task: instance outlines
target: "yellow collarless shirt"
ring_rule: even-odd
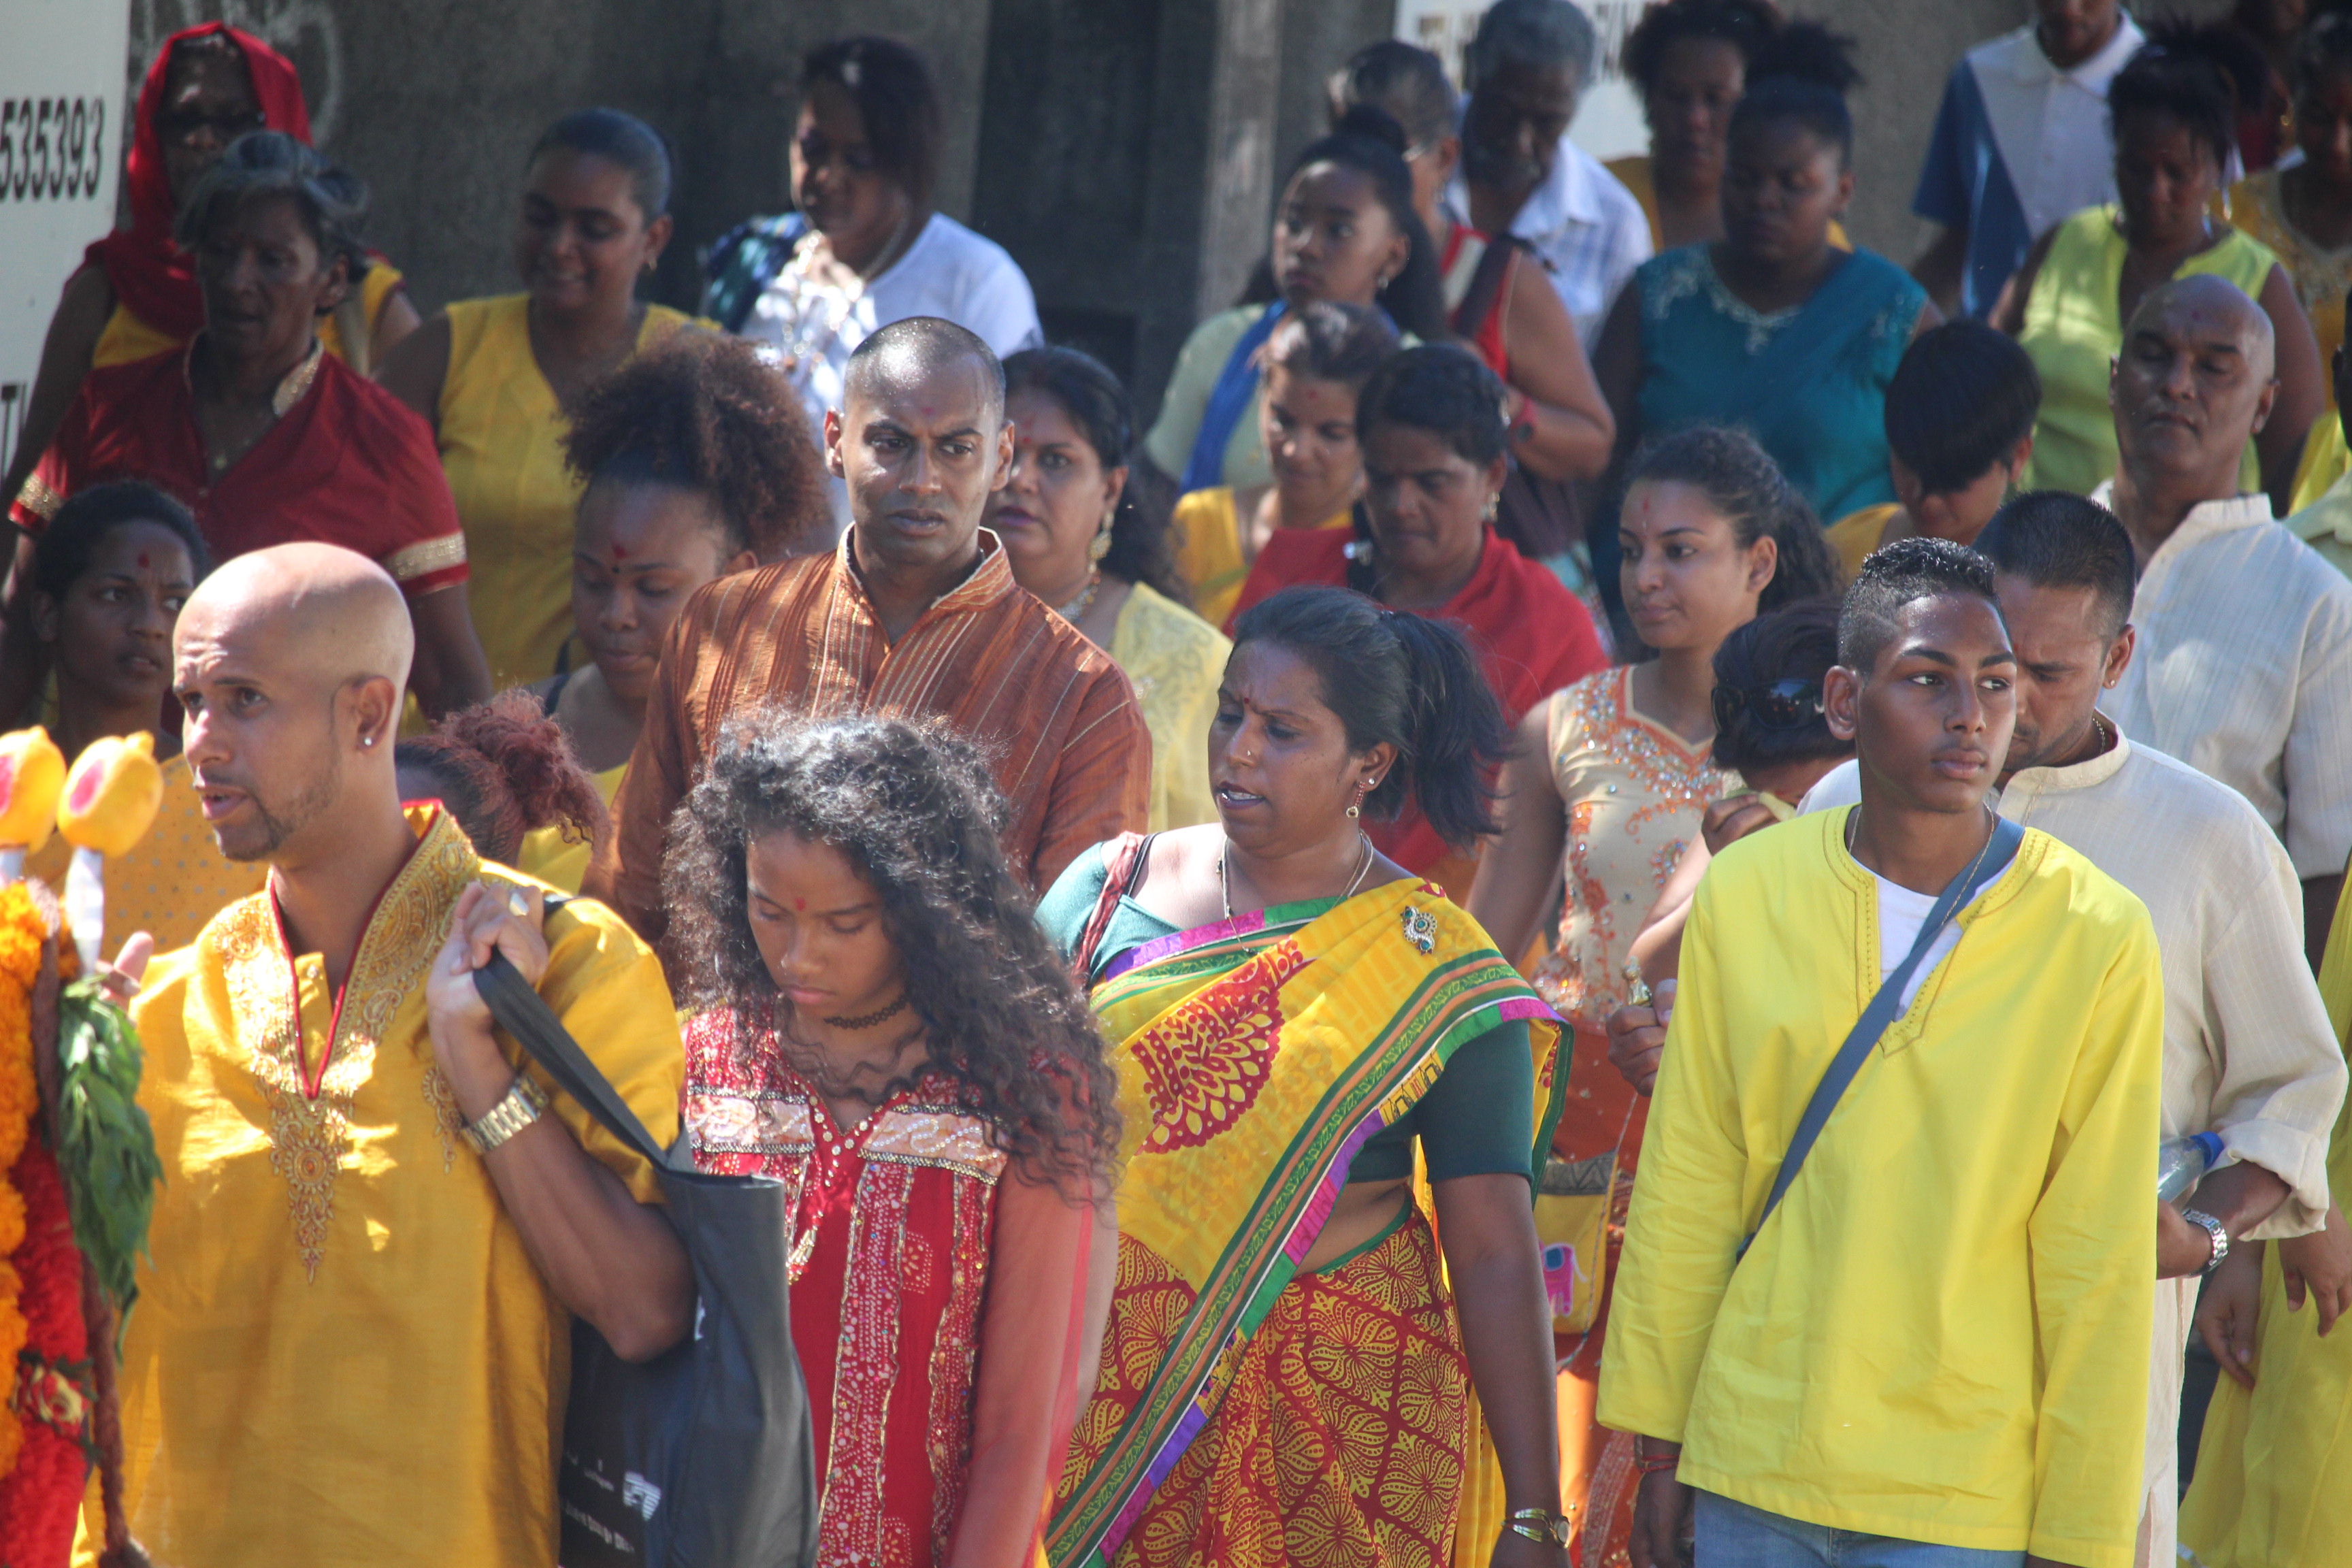
[[[147,1057],[140,1093],[165,1172],[120,1365],[126,1502],[131,1530],[158,1563],[276,1568],[548,1568],[556,1551],[553,1437],[567,1388],[569,1318],[537,1272],[479,1158],[459,1139],[457,1104],[434,1064],[423,984],[459,892],[478,875],[517,879],[480,861],[453,821],[430,805],[409,812],[422,840],[372,915],[340,999],[328,985],[319,954],[289,952],[269,892],[232,904],[189,947],[157,961],[132,1010]],[[661,1143],[677,1134],[683,1050],[657,960],[608,909],[579,900],[548,918],[551,963],[538,989]],[[557,1092],[551,1112],[642,1201],[659,1199],[656,1173]],[[79,1560],[92,1561],[88,1514]]]
[[[451,303],[446,310],[452,341],[437,410],[438,445],[449,487],[465,529],[470,573],[467,600],[496,689],[534,683],[551,676],[572,626],[571,592],[574,514],[583,485],[565,466],[561,444],[565,419],[530,350],[526,293]],[[635,345],[641,353],[689,320],[668,307],[647,305]]]
[[[1813,1088],[1881,980],[1876,881],[1843,847],[1842,809],[1798,818],[1731,846],[1702,882],[1684,941],[1679,989],[1634,1194],[1601,1382],[1599,1418],[1611,1426],[1682,1442],[1681,1479],[1758,1508],[1829,1527],[1977,1550],[2032,1552],[2083,1568],[2131,1568],[2139,1516],[2155,1268],[2150,1215],[2159,1125],[2163,1002],[2156,935],[2140,901],[2071,849],[2031,828],[2011,866],[1958,918],[1963,934],[1855,1077],[1794,1184],[1735,1271],[1735,1252],[1763,1202]]]

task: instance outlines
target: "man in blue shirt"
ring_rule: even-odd
[[[2034,0],[2039,20],[1969,50],[1949,78],[1914,201],[1914,211],[1944,228],[1914,266],[1912,271],[1946,314],[1985,318],[2037,237],[2076,210],[2115,198],[2112,142],[2105,100],[2110,79],[2145,40],[2140,30],[2115,0]]]

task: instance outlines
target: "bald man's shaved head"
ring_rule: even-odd
[[[2144,491],[2154,482],[2197,499],[2224,499],[2237,493],[2240,468],[2248,446],[2266,420],[2277,394],[2273,323],[2259,304],[2229,281],[2210,275],[2193,275],[2153,288],[2142,298],[2126,327],[2111,381],[2110,402],[2115,416],[2119,461]]]
[[[878,387],[903,388],[923,382],[942,368],[969,360],[978,369],[990,425],[1003,422],[1004,383],[1002,363],[985,342],[961,326],[937,317],[910,317],[887,324],[865,339],[851,355],[845,376],[844,404],[872,395]]]
[[[377,563],[350,550],[324,543],[300,542],[258,550],[235,558],[215,571],[185,602],[175,636],[234,633],[297,652],[303,665],[332,687],[376,676],[404,689],[415,649],[414,631],[404,598],[395,582]]]
[[[174,687],[187,713],[184,733],[189,764],[220,847],[234,859],[266,859],[333,808],[341,796],[348,766],[392,779],[391,742],[415,646],[408,608],[397,584],[372,560],[337,546],[305,542],[251,552],[225,563],[190,595],[174,626]]]
[[[2172,334],[2194,333],[2210,339],[2225,336],[2237,338],[2259,380],[2268,381],[2275,372],[2275,332],[2272,322],[2259,303],[2229,280],[2212,274],[2194,274],[2151,288],[2142,298],[2126,328],[2126,340],[2143,326]]]

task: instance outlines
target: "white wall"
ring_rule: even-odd
[[[47,326],[65,280],[74,269],[85,247],[111,227],[121,159],[122,66],[129,18],[123,0],[0,0],[0,465],[9,460]]]

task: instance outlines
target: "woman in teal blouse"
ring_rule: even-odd
[[[1646,440],[1698,424],[1726,425],[1748,429],[1825,521],[1894,499],[1883,426],[1884,393],[1910,339],[1940,319],[1918,285],[1884,257],[1832,246],[1829,230],[1851,200],[1853,125],[1843,90],[1857,79],[1840,41],[1813,24],[1790,24],[1759,53],[1732,121],[1723,193],[1726,239],[1673,250],[1643,265],[1612,312],[1596,356],[1596,372],[1617,419],[1621,461]],[[1595,531],[1596,556],[1609,530]]]

